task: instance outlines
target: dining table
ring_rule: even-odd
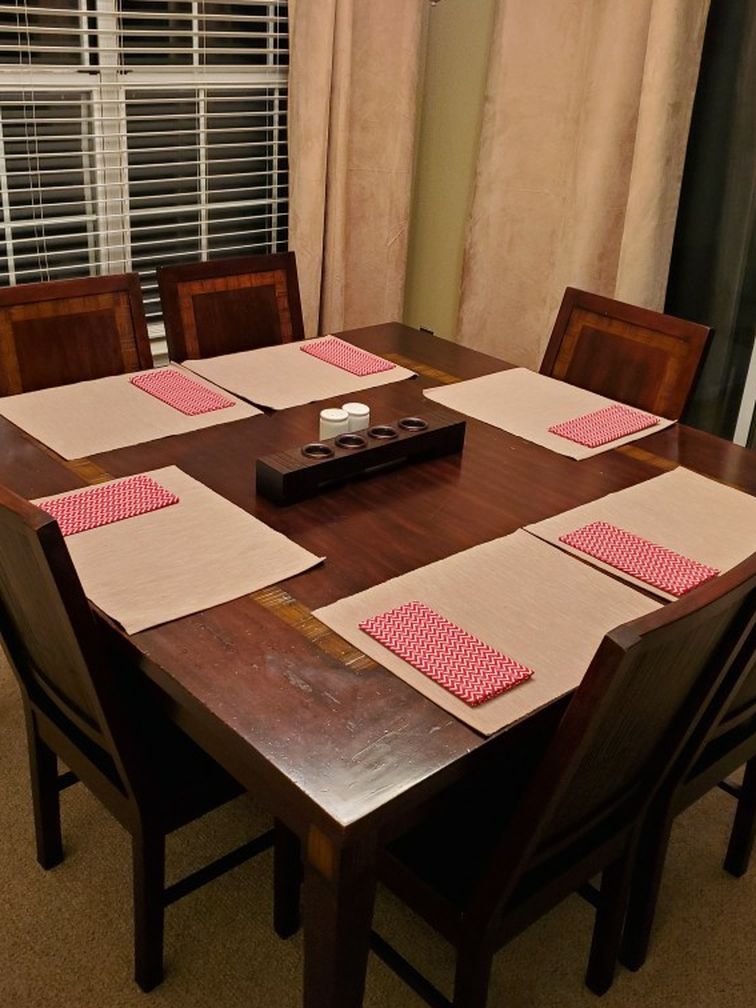
[[[312,611],[410,571],[680,467],[756,496],[756,456],[752,451],[680,423],[579,461],[468,417],[463,450],[396,466],[339,483],[299,502],[281,507],[255,492],[256,459],[317,440],[319,410],[342,402],[326,400],[219,424],[79,459],[66,461],[6,420],[0,417],[0,481],[29,500],[165,466],[174,466],[326,561],[296,576],[224,604],[129,635],[100,610],[94,610],[111,644],[131,658],[135,675],[147,677],[167,715],[242,783],[299,844],[303,869],[302,921],[304,944],[303,1005],[307,1008],[357,1008],[362,1004],[380,847],[416,823],[469,777],[513,765],[551,735],[568,699],[563,697],[487,737],[461,722],[316,619]],[[342,338],[412,371],[415,377],[360,391],[375,424],[423,413],[428,389],[509,369],[507,362],[396,322],[339,333]]]

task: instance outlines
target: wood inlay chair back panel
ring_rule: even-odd
[[[553,735],[539,753],[488,776],[471,804],[474,789],[466,780],[464,794],[385,850],[383,880],[457,947],[454,1008],[484,1008],[492,958],[496,949],[575,889],[602,874],[587,981],[597,994],[610,986],[618,953],[637,837],[649,804],[660,786],[675,772],[686,746],[693,745],[716,704],[723,705],[741,683],[746,671],[740,653],[746,626],[752,618],[756,596],[756,557],[678,600],[607,633]],[[416,975],[379,937],[374,948],[422,994]]]
[[[567,288],[539,372],[638,408],[672,419],[678,419],[682,413],[698,371],[711,331],[708,327],[572,288]]]
[[[157,272],[170,358],[177,361],[210,357],[303,339],[303,326],[294,252],[280,254],[253,256],[164,267]]]
[[[139,281],[136,273],[112,276],[94,277],[0,288],[0,394],[8,395],[150,368],[152,361]]]

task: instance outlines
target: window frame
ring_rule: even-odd
[[[71,242],[85,232],[90,273],[116,273],[132,271],[134,254],[132,223],[141,213],[130,206],[135,183],[129,178],[130,162],[128,103],[133,95],[174,91],[197,103],[197,196],[177,208],[197,212],[199,220],[199,259],[211,258],[210,235],[211,211],[225,208],[223,200],[211,202],[208,187],[211,146],[208,142],[209,104],[214,90],[220,102],[235,91],[254,100],[258,91],[271,93],[275,128],[265,156],[271,199],[240,199],[239,208],[270,205],[270,237],[265,243],[266,252],[286,249],[288,187],[279,166],[286,163],[285,126],[288,65],[270,44],[265,63],[221,66],[208,63],[205,42],[200,34],[201,18],[193,16],[202,10],[197,0],[186,0],[192,8],[191,64],[181,66],[132,64],[121,57],[129,51],[119,28],[119,17],[128,18],[134,13],[119,11],[119,0],[78,0],[78,11],[61,11],[68,17],[78,17],[81,63],[69,66],[36,63],[19,49],[19,64],[0,63],[0,105],[8,93],[31,94],[36,103],[47,93],[65,103],[67,94],[82,102],[82,128],[77,139],[81,156],[85,213],[61,217],[60,223],[72,223]],[[10,283],[23,282],[14,233],[28,223],[23,213],[13,212],[7,168],[7,152],[3,121],[0,115],[0,207]],[[265,3],[270,26],[276,25],[287,3]],[[162,325],[152,322],[151,337],[162,336]],[[49,279],[55,278],[57,268],[48,266]],[[51,0],[41,13],[50,13],[55,3]],[[164,261],[177,261],[168,248]],[[60,266],[60,276],[75,275]],[[146,222],[150,219],[149,209],[141,210]],[[223,22],[203,22],[214,28]]]

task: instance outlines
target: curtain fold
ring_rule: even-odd
[[[528,0],[500,0],[494,28],[477,173],[465,248],[458,330],[458,341],[527,367],[538,368],[565,285],[572,285],[652,308],[662,309],[690,118],[709,0]]]
[[[290,0],[290,101],[289,126],[290,190],[290,248],[296,252],[306,336],[402,318],[423,19],[426,0]]]

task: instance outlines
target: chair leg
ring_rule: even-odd
[[[601,996],[611,988],[614,979],[630,889],[633,862],[632,848],[628,848],[620,858],[606,868],[603,872],[586,977],[586,984],[593,993]]]
[[[631,970],[637,971],[646,961],[673,820],[672,814],[668,810],[663,813],[649,818],[643,829],[636,853],[625,925],[619,957],[622,964]]]
[[[163,834],[141,829],[132,836],[134,921],[134,973],[135,981],[143,991],[148,992],[163,980],[163,940],[164,918],[165,838]]]
[[[40,865],[46,869],[51,869],[63,861],[57,758],[55,754],[39,736],[33,716],[29,711],[27,715],[27,732],[37,858]]]
[[[451,1008],[486,1008],[493,958],[493,953],[483,946],[471,949],[465,947],[458,950],[454,984],[454,994]]]
[[[300,924],[300,894],[303,875],[301,859],[301,847],[298,837],[277,819],[275,825],[274,856],[274,928],[278,936],[283,939],[291,937],[298,931]]]
[[[746,766],[737,805],[737,809],[724,863],[725,870],[736,877],[741,877],[747,871],[756,835],[756,759],[751,759]]]

